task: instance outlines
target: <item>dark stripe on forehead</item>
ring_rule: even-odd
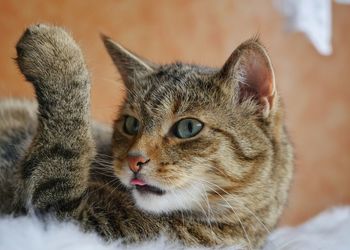
[[[140,102],[139,106],[140,108],[140,112],[143,118],[148,117],[154,119],[161,115],[171,111],[167,106],[161,107],[165,104],[170,104],[174,100],[174,96],[179,94],[179,90],[173,80],[178,81],[180,80],[172,77],[171,78],[157,79],[153,79],[151,85],[143,96],[140,95],[138,100],[134,100],[134,102]],[[160,110],[160,113],[155,113]]]
[[[152,112],[157,109],[164,104],[165,99],[170,99],[170,102],[174,93],[173,89],[168,85],[170,84],[163,84],[165,85],[161,85],[151,93],[150,98],[148,104],[151,108],[152,106]]]
[[[160,80],[162,81],[175,83],[179,83],[183,82],[184,79],[188,78],[188,75],[192,75],[194,74],[193,70],[190,70],[190,68],[185,68],[183,64],[179,63],[177,63],[170,65],[166,65],[161,68],[155,76]]]
[[[140,84],[136,85],[133,89],[128,90],[128,93],[126,102],[130,109],[134,112],[139,115],[138,119],[141,119],[143,123],[149,121],[152,116],[152,114],[148,112],[147,108],[146,108],[145,104],[150,98],[151,93],[155,90],[156,86],[154,85],[148,84]]]

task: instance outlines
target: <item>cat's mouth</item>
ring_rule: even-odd
[[[147,185],[140,186],[136,186],[136,190],[142,193],[152,193],[157,195],[161,195],[165,194],[165,191],[158,188],[154,186],[149,185],[145,184]]]
[[[146,184],[143,180],[137,178],[133,178],[130,183],[135,187],[138,192],[145,194],[149,194],[149,193],[157,195],[161,195],[165,194],[165,191],[157,187],[150,185]]]

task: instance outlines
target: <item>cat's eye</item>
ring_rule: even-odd
[[[138,120],[134,117],[130,116],[126,116],[124,120],[124,125],[123,130],[124,128],[124,132],[130,135],[136,135],[138,133],[140,126],[140,124]]]
[[[173,128],[173,132],[175,136],[182,139],[194,137],[196,135],[201,131],[203,127],[203,123],[198,120],[191,118],[187,118],[179,121],[175,124]]]

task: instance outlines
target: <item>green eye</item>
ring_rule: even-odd
[[[125,132],[126,133],[130,135],[136,135],[138,133],[140,125],[139,126],[139,121],[134,117],[130,116],[126,116],[124,122],[124,128],[123,128]]]
[[[176,123],[173,129],[174,134],[176,137],[184,139],[184,138],[188,138],[192,137],[196,135],[201,131],[203,127],[203,123],[195,119],[187,118],[189,119],[183,119]]]

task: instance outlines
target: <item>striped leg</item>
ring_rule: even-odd
[[[87,187],[89,168],[94,155],[94,146],[90,129],[89,109],[90,93],[90,83],[89,74],[86,67],[81,50],[69,34],[61,28],[41,24],[29,27],[20,39],[16,47],[18,56],[17,61],[19,68],[29,82],[33,83],[38,102],[38,129],[31,145],[22,162],[22,175],[28,201],[34,208],[40,211],[52,210],[65,213],[73,212],[78,207]]]

